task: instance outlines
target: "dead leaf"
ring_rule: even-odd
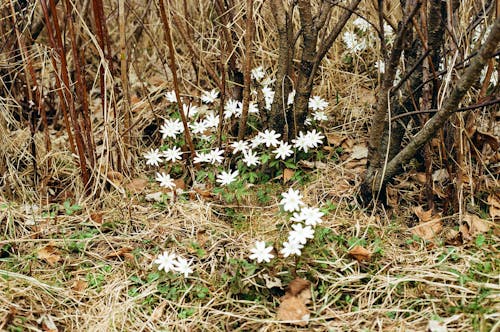
[[[430,240],[440,233],[443,227],[440,219],[436,219],[436,220],[429,221],[421,224],[417,226],[412,229],[412,233],[418,236],[423,239],[428,240]]]
[[[164,310],[168,302],[167,301],[163,301],[160,305],[156,307],[151,315],[151,319],[154,321],[161,319],[162,315],[163,317]]]
[[[488,197],[487,201],[489,205],[489,211],[490,217],[494,220],[498,218],[500,218],[500,194],[491,193]]]
[[[416,178],[417,182],[419,182],[421,184],[425,184],[427,182],[426,178],[427,178],[425,173],[421,172],[420,172],[416,174]]]
[[[283,172],[283,183],[286,183],[294,176],[295,172],[294,170],[287,168],[285,168]]]
[[[435,171],[434,171],[432,175],[432,180],[435,182],[443,182],[450,177],[449,176],[447,169],[439,169]]]
[[[130,247],[123,247],[116,251],[114,251],[111,253],[105,256],[106,259],[121,257],[129,261],[133,261],[134,259],[134,257],[132,253],[131,255],[132,248]]]
[[[358,262],[366,261],[370,260],[372,253],[368,250],[361,246],[357,245],[355,247],[350,250],[348,254],[355,258]]]
[[[290,282],[287,288],[286,295],[296,296],[300,293],[306,289],[309,289],[311,284],[310,281],[300,278],[296,278]]]
[[[465,224],[461,224],[459,227],[459,231],[462,236],[463,241],[466,242],[471,241],[472,239],[471,235],[470,235],[468,226]]]
[[[429,221],[432,219],[432,215],[433,213],[432,209],[427,211],[424,211],[422,206],[416,206],[418,207],[414,207],[413,210],[416,215],[421,223]]]
[[[50,243],[48,245],[42,248],[37,251],[37,257],[46,261],[50,266],[55,266],[53,265],[61,260],[59,253],[53,245],[54,244]]]
[[[314,161],[300,160],[298,163],[298,165],[304,168],[313,169],[327,169],[327,164],[319,161]]]
[[[360,159],[367,158],[368,154],[368,148],[364,145],[355,145],[354,147],[353,145],[351,157],[353,159]]]
[[[163,199],[162,198],[163,193],[161,192],[157,192],[153,193],[150,193],[145,196],[145,200],[148,201],[162,202]]]
[[[209,238],[209,237],[206,230],[200,230],[196,232],[197,243],[198,243],[200,247],[204,248],[205,247],[207,242]]]
[[[296,296],[291,296],[284,299],[280,304],[277,314],[277,319],[283,321],[290,321],[289,323],[293,325],[303,326],[301,327],[307,326],[310,318],[310,313],[304,302]]]
[[[114,184],[118,186],[120,186],[123,182],[124,177],[121,173],[114,171],[109,170],[107,174],[107,178]]]
[[[475,235],[488,232],[491,226],[488,221],[483,219],[476,215],[472,214],[465,214],[463,218],[463,219],[467,224],[470,235],[470,236],[474,237]]]
[[[148,180],[143,178],[136,178],[134,179],[133,179],[125,185],[125,188],[129,191],[133,193],[142,193],[147,186],[148,182]]]
[[[264,274],[263,277],[265,281],[266,285],[267,288],[270,289],[276,287],[282,288],[283,286],[281,281],[279,278],[270,276],[269,274]]]
[[[175,185],[176,190],[178,189],[185,190],[186,186],[186,185],[183,179],[181,178],[177,179],[176,179],[173,181]]]
[[[446,324],[443,323],[436,320],[431,320],[428,322],[427,331],[430,332],[447,332],[447,329]]]
[[[41,321],[42,329],[44,332],[57,332],[58,330],[58,329],[53,320],[50,316],[45,315],[41,317]]]
[[[79,279],[74,281],[71,288],[75,291],[77,292],[81,292],[85,290],[87,288],[88,284],[86,281]]]
[[[95,213],[91,213],[90,216],[91,220],[98,224],[102,224],[103,220],[103,213],[101,212],[93,212]]]
[[[335,133],[326,133],[327,142],[331,145],[336,147],[341,145],[347,138],[348,137]]]

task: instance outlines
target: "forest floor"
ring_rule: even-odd
[[[276,245],[287,225],[276,199],[280,184],[252,186],[239,204],[231,205],[196,193],[152,203],[145,200],[145,195],[159,191],[155,182],[134,181],[135,185],[125,185],[126,193],[111,189],[102,202],[54,204],[44,211],[4,201],[0,202],[0,221],[6,225],[0,244],[0,329],[8,331],[230,331],[326,330],[337,331],[423,331],[430,326],[432,331],[496,331],[499,323],[499,281],[498,228],[482,227],[489,223],[483,219],[460,222],[458,216],[431,216],[420,209],[406,207],[418,192],[418,182],[400,178],[394,186],[399,194],[394,206],[374,213],[359,206],[355,200],[359,168],[365,161],[342,157],[308,171],[308,183],[299,187],[306,203],[324,206],[328,212],[299,260],[283,259],[273,264],[256,264],[249,259],[249,249],[258,238]],[[277,311],[288,284],[297,277],[308,280],[311,292],[304,301],[310,315],[305,323],[285,324],[277,319]],[[174,251],[192,259],[194,273],[186,278],[160,272],[153,262],[162,251]]]

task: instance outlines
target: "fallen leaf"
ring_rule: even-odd
[[[154,193],[150,193],[145,196],[145,200],[148,201],[162,202],[162,197],[163,193],[161,192],[156,192]]]
[[[125,185],[125,188],[129,191],[133,193],[142,193],[147,186],[148,182],[148,180],[143,178],[136,178],[134,179],[133,179]]]
[[[270,276],[269,274],[264,274],[263,277],[265,281],[266,285],[267,288],[270,289],[276,287],[282,288],[283,286],[281,281],[279,278]]]
[[[294,175],[295,174],[294,170],[287,168],[285,168],[283,172],[283,183],[287,183]]]
[[[447,329],[446,324],[443,323],[436,320],[431,320],[428,322],[427,331],[430,332],[447,332]]]
[[[288,321],[290,324],[304,327],[308,324],[310,317],[310,313],[304,302],[296,296],[291,296],[286,298],[281,302],[277,312],[277,319],[283,321]]]
[[[163,316],[164,310],[168,302],[167,301],[163,301],[160,305],[156,307],[151,315],[151,319],[154,321],[158,320]]]
[[[108,179],[114,184],[118,186],[122,184],[123,182],[124,177],[121,173],[114,171],[108,171],[107,176]]]
[[[432,175],[432,180],[435,182],[443,182],[450,177],[449,176],[447,169],[439,169],[435,171],[434,171]]]
[[[290,282],[287,288],[286,295],[296,296],[303,291],[307,289],[310,289],[310,285],[311,285],[310,281],[300,278],[296,278]]]
[[[488,221],[483,219],[476,215],[472,214],[464,214],[463,219],[467,224],[470,235],[473,237],[478,234],[484,233],[488,232],[491,226]]]
[[[132,248],[128,247],[123,247],[116,251],[114,251],[104,257],[107,259],[119,257],[125,258],[126,260],[133,261],[134,259],[134,257],[132,253],[131,255]]]
[[[46,261],[50,266],[55,266],[53,265],[58,262],[62,259],[61,258],[57,250],[56,249],[53,245],[53,244],[49,243],[48,245],[42,248],[37,251],[37,257]]]
[[[431,210],[424,211],[422,206],[416,206],[418,207],[414,207],[413,210],[415,214],[419,219],[419,220],[421,223],[429,221],[432,219],[433,212],[431,208]]]
[[[348,254],[355,258],[358,262],[366,261],[370,260],[372,253],[368,250],[361,246],[357,245],[349,251]]]
[[[87,288],[88,284],[86,281],[79,279],[74,281],[71,288],[75,291],[77,292],[81,292],[85,290]]]
[[[438,218],[437,220],[429,221],[421,224],[417,226],[412,229],[412,233],[418,236],[423,239],[428,240],[430,240],[440,233],[443,227],[441,222]]]
[[[91,213],[90,216],[91,220],[98,224],[102,224],[103,220],[103,213],[101,212],[93,212],[95,213]]]
[[[176,179],[173,181],[175,185],[175,188],[178,189],[185,190],[186,186],[186,185],[183,179],[181,178],[177,179]]]
[[[360,159],[367,158],[368,154],[368,149],[366,146],[362,145],[355,145],[354,147],[353,145],[351,157],[353,159]]]
[[[335,146],[336,147],[341,145],[347,138],[348,137],[335,133],[326,133],[327,142],[331,145]]]
[[[209,238],[209,237],[206,230],[200,230],[196,232],[197,243],[198,243],[200,247],[204,248],[205,247],[207,242]]]
[[[494,220],[498,218],[500,218],[500,194],[491,193],[488,197],[487,201],[489,205],[489,211],[490,217]]]
[[[416,174],[416,178],[417,182],[419,182],[421,184],[425,184],[427,182],[426,178],[427,178],[425,173],[421,172],[420,172]]]
[[[42,330],[46,332],[57,332],[58,330],[58,329],[53,320],[50,316],[45,315],[41,317],[41,320]]]

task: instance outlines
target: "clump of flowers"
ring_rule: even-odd
[[[257,131],[245,140],[233,140],[225,136],[222,146],[215,146],[215,139],[218,131],[229,128],[242,114],[242,101],[231,99],[226,100],[223,109],[223,118],[224,128],[219,128],[221,120],[217,112],[220,106],[219,93],[215,88],[201,93],[199,106],[194,105],[193,100],[182,100],[182,105],[178,105],[174,91],[167,92],[165,98],[170,104],[169,110],[170,116],[165,119],[159,130],[162,135],[163,145],[159,148],[152,149],[144,154],[146,165],[163,168],[155,173],[155,179],[161,188],[182,194],[182,190],[176,188],[175,178],[180,176],[173,171],[184,163],[185,157],[182,148],[185,144],[183,138],[185,129],[180,117],[179,111],[185,113],[196,150],[192,162],[197,168],[192,170],[195,174],[197,184],[204,183],[213,190],[214,195],[219,195],[228,202],[245,190],[243,182],[268,181],[271,177],[263,173],[261,167],[270,167],[279,172],[303,158],[308,158],[310,152],[323,144],[324,136],[317,126],[328,119],[326,111],[329,103],[319,96],[312,96],[309,101],[310,114],[305,124],[306,130],[300,132],[298,136],[289,142],[283,140],[280,133],[270,129]],[[305,241],[313,236],[313,227],[316,223],[306,220],[298,221],[310,212],[300,200],[299,193],[291,189],[283,195],[282,205],[285,211],[300,213],[295,218],[296,225],[292,226],[293,230],[283,249],[283,256],[299,255]],[[274,95],[273,85],[275,80],[267,75],[266,70],[262,66],[252,69],[253,87],[260,89],[265,101],[265,108],[270,110]],[[161,271],[176,271],[187,276],[191,271],[187,261],[165,251],[155,261]],[[263,242],[258,242],[252,252],[252,257],[259,262],[269,261],[273,256]],[[260,116],[257,101],[257,93],[254,89],[249,106],[249,120],[258,127]],[[288,102],[292,103],[296,91],[292,91],[288,97]],[[305,222],[305,226],[301,228],[301,222]]]
[[[313,207],[308,207],[302,200],[303,197],[298,190],[291,188],[288,191],[281,194],[282,199],[279,203],[284,211],[291,213],[290,221],[293,222],[286,241],[282,243],[282,248],[280,252],[285,258],[291,256],[301,256],[302,251],[308,240],[313,239],[315,231],[315,226],[322,223],[322,218],[324,214],[319,208]],[[251,254],[249,258],[258,262],[256,263],[269,262],[275,256],[272,254],[273,246],[266,246],[264,241],[257,241],[250,250]]]

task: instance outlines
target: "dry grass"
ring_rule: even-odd
[[[290,259],[267,266],[255,266],[248,261],[249,248],[257,238],[279,245],[290,225],[279,212],[277,201],[283,187],[280,183],[253,187],[240,205],[232,206],[215,199],[207,199],[195,195],[159,203],[145,202],[145,195],[159,190],[152,180],[139,195],[124,190],[128,177],[151,177],[155,170],[144,166],[141,156],[144,151],[159,144],[158,137],[147,133],[165,114],[164,92],[171,89],[170,74],[163,62],[162,30],[154,9],[141,13],[141,2],[129,4],[145,24],[143,35],[131,50],[130,87],[133,94],[131,144],[125,148],[119,132],[112,129],[113,119],[105,121],[99,110],[98,88],[94,86],[90,94],[98,156],[104,167],[92,171],[98,182],[93,199],[85,199],[73,156],[68,151],[66,134],[61,130],[51,130],[52,152],[44,151],[42,134],[36,134],[39,172],[50,179],[52,202],[33,188],[31,160],[29,153],[30,132],[19,118],[12,117],[21,111],[15,95],[0,97],[0,171],[4,173],[0,206],[0,331],[225,331],[424,331],[430,320],[441,320],[450,331],[495,331],[500,329],[498,228],[484,235],[484,242],[462,241],[450,243],[444,232],[430,242],[416,238],[410,230],[415,218],[410,210],[421,198],[421,185],[404,177],[398,178],[401,205],[375,212],[361,208],[355,198],[365,162],[348,159],[354,145],[364,145],[377,78],[375,70],[361,70],[376,61],[379,55],[368,52],[346,64],[342,45],[338,42],[325,60],[314,93],[330,99],[328,132],[347,137],[348,142],[340,156],[307,171],[312,180],[300,188],[308,204],[332,207],[314,240],[307,247],[299,264]],[[277,277],[286,286],[296,275],[311,281],[313,293],[310,324],[303,329],[277,321],[275,316],[284,288],[266,286],[266,279]],[[206,61],[217,64],[219,32],[207,12],[208,5],[204,1],[190,7],[191,19],[186,23],[199,38],[197,43]],[[276,59],[276,40],[266,23],[272,20],[265,4],[258,2],[254,64],[272,69]],[[179,46],[177,57],[183,95],[193,97],[211,87],[202,68],[183,46]],[[186,279],[159,274],[152,262],[165,249],[194,259],[194,274]],[[133,162],[124,176],[114,182],[107,178],[113,171],[113,158],[121,149],[128,149]],[[35,45],[30,51],[39,71],[49,65],[50,49]],[[369,261],[359,263],[347,254],[356,243],[362,245],[374,254]],[[238,3],[232,28],[240,35],[243,30],[244,1]],[[89,55],[89,72],[97,83],[99,57],[93,48]],[[259,204],[255,194],[259,188],[271,190],[269,204]],[[52,76],[47,69],[41,79],[53,94]],[[0,68],[12,68],[7,54],[0,56]],[[459,216],[454,215],[447,218],[450,229],[460,224]],[[117,40],[118,27],[110,25],[110,35]],[[82,39],[89,40],[82,18]],[[142,25],[134,20],[129,27],[131,31]],[[498,186],[498,179],[492,174],[487,177]],[[33,212],[30,203],[43,208]],[[193,69],[193,62],[202,69],[197,73]],[[368,16],[374,10],[361,8]],[[76,202],[81,209],[69,210]],[[177,45],[182,45],[181,39],[174,35]]]

